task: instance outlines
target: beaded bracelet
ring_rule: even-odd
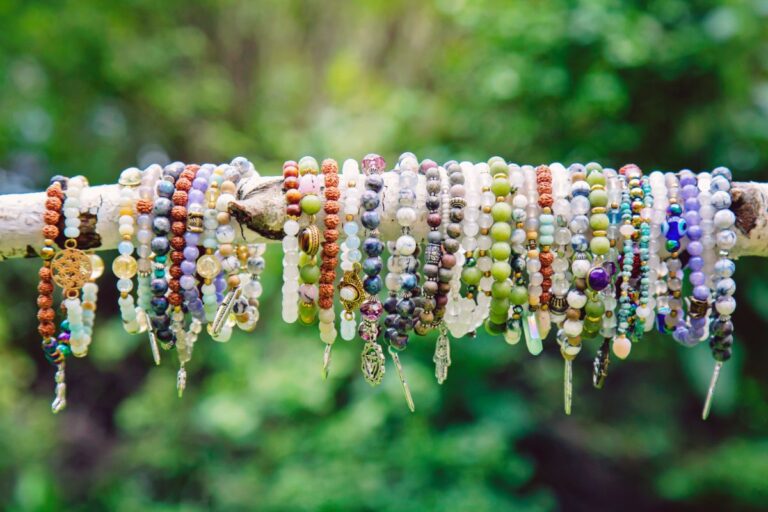
[[[650,268],[648,263],[650,256],[650,242],[651,236],[650,219],[653,202],[653,197],[649,178],[642,175],[640,183],[641,205],[639,219],[639,251],[640,279],[638,304],[635,311],[636,319],[634,331],[635,340],[639,340],[646,331],[653,327],[653,311],[650,300]]]
[[[700,207],[696,174],[688,170],[682,170],[680,176],[681,196],[683,200],[683,218],[687,226],[686,235],[689,241],[685,249],[688,255],[688,267],[691,271],[688,277],[694,294],[687,300],[688,308],[688,318],[681,316],[678,320],[673,333],[674,339],[683,345],[692,346],[698,343],[705,337],[709,313],[709,301],[710,291],[706,284],[706,277],[703,272],[704,261],[702,257],[703,249],[701,241],[701,217],[699,213]]]
[[[322,203],[319,196],[321,189],[322,179],[318,176],[319,170],[319,165],[314,157],[306,156],[299,160],[300,183],[299,188],[303,195],[300,204],[301,211],[308,217],[309,224],[299,232],[299,247],[301,251],[299,276],[301,284],[299,290],[299,320],[306,325],[312,324],[316,320],[317,314],[318,283],[320,276],[320,269],[317,263],[317,255],[320,248],[320,232],[315,223],[315,217],[322,207]]]
[[[150,304],[152,311],[150,322],[156,338],[164,349],[171,349],[175,344],[175,337],[171,327],[171,319],[168,313],[169,302],[165,295],[169,289],[166,267],[170,245],[168,235],[171,231],[171,223],[170,216],[173,205],[171,199],[175,190],[175,182],[183,170],[183,164],[177,162],[164,166],[162,178],[156,183],[156,195],[152,209],[153,216],[152,229],[155,236],[150,243],[154,257],[153,273],[154,277],[150,284],[153,295]]]
[[[524,228],[526,232],[526,247],[527,251],[526,260],[527,283],[528,287],[527,294],[527,308],[523,312],[523,329],[527,348],[532,355],[538,355],[543,348],[540,326],[537,321],[536,314],[540,306],[541,288],[543,276],[540,272],[541,266],[539,255],[538,231],[540,223],[539,216],[540,212],[538,202],[538,190],[536,178],[536,168],[525,164],[522,168],[524,175],[524,190],[527,200]]]
[[[503,334],[506,328],[510,303],[509,298],[511,291],[511,286],[509,279],[511,272],[511,266],[508,260],[511,254],[511,247],[509,242],[512,233],[511,222],[512,207],[506,200],[512,189],[508,178],[509,169],[505,161],[499,157],[493,157],[487,162],[492,176],[491,190],[495,201],[491,209],[491,215],[494,222],[489,231],[493,243],[490,250],[493,261],[491,272],[494,282],[491,289],[491,298],[489,315],[485,325],[489,334],[494,335]]]
[[[241,281],[239,276],[241,268],[240,259],[244,260],[247,256],[247,247],[240,247],[234,244],[235,232],[231,224],[231,218],[229,212],[229,205],[235,200],[236,188],[240,178],[240,170],[232,165],[224,164],[216,168],[213,173],[213,177],[218,183],[219,194],[216,200],[217,219],[216,238],[218,245],[218,250],[217,254],[221,263],[222,272],[218,279],[225,279],[226,285],[226,291],[218,307],[213,320],[208,329],[210,335],[215,341],[226,342],[230,339],[236,321],[232,313],[242,294]]]
[[[155,164],[150,166],[142,172],[141,181],[138,191],[138,198],[135,206],[137,215],[136,220],[137,232],[136,239],[137,271],[138,275],[136,316],[140,326],[140,332],[145,330],[148,334],[152,356],[156,365],[160,365],[160,353],[154,330],[150,325],[150,316],[148,312],[151,308],[153,271],[152,250],[151,243],[154,237],[153,230],[153,208],[156,184],[163,171],[161,166]]]
[[[437,300],[440,265],[442,254],[442,233],[440,227],[442,223],[441,206],[441,187],[440,172],[436,163],[431,160],[424,160],[419,167],[426,178],[426,191],[427,225],[429,229],[427,236],[427,244],[424,253],[424,263],[422,270],[425,280],[422,289],[423,293],[422,308],[414,324],[414,331],[420,335],[426,335],[434,325],[437,318]],[[406,213],[411,209],[401,209]]]
[[[462,266],[464,257],[461,252],[462,222],[464,218],[464,208],[466,204],[465,178],[460,165],[455,160],[447,163],[441,171],[442,189],[443,220],[444,232],[443,243],[444,253],[441,262],[444,271],[450,274],[449,278],[442,277],[440,285],[448,288],[445,297],[444,317],[442,321],[433,359],[436,366],[436,377],[441,385],[447,377],[447,369],[451,365],[450,342],[447,332],[450,327],[456,323],[456,319],[459,315],[460,285],[460,273],[456,270]]]
[[[61,411],[66,405],[65,361],[67,356],[71,354],[70,333],[67,321],[62,322],[60,335],[56,336],[55,318],[56,314],[53,308],[54,280],[52,261],[56,255],[54,241],[59,235],[58,225],[61,218],[62,206],[65,195],[63,190],[67,182],[66,178],[60,177],[54,177],[46,191],[46,200],[43,218],[44,222],[43,232],[44,244],[40,253],[43,263],[39,271],[39,277],[37,305],[38,332],[42,338],[41,346],[46,359],[56,367],[55,382],[55,398],[51,406],[53,413]],[[76,271],[80,267],[76,261],[73,267]],[[74,276],[81,276],[78,271]]]
[[[136,226],[135,211],[137,195],[137,187],[141,184],[142,174],[137,168],[130,168],[123,170],[118,181],[120,192],[118,231],[121,238],[118,248],[119,256],[113,261],[112,268],[114,275],[118,277],[117,288],[120,295],[118,300],[123,326],[126,332],[133,334],[138,333],[141,328],[134,297],[131,293],[133,286],[133,277],[138,273],[138,264],[136,259],[133,255],[135,248],[133,241]]]
[[[396,267],[400,274],[400,290],[394,311],[391,306],[392,300],[384,304],[388,314],[385,336],[389,344],[388,351],[396,367],[404,392],[408,407],[413,412],[415,408],[407,382],[397,352],[406,349],[409,340],[408,332],[413,326],[413,317],[417,307],[414,300],[418,294],[418,277],[416,273],[418,264],[418,245],[409,230],[416,219],[416,190],[418,183],[418,163],[414,155],[407,153],[402,155],[396,170],[398,174],[399,189],[397,219],[401,229],[401,233],[394,245]]]
[[[326,200],[323,208],[325,215],[321,259],[321,270],[319,282],[319,296],[318,303],[320,310],[319,317],[320,339],[326,344],[323,367],[323,375],[327,376],[330,359],[331,348],[336,339],[337,332],[334,325],[335,315],[333,308],[334,287],[339,249],[337,242],[339,235],[338,231],[340,206],[338,201],[340,197],[338,167],[337,161],[330,159],[325,159],[321,167],[325,185],[324,194]]]
[[[536,179],[538,203],[540,209],[539,222],[539,242],[540,248],[539,257],[540,267],[539,272],[542,277],[540,287],[539,306],[536,313],[541,339],[546,339],[551,327],[551,320],[548,309],[549,301],[551,297],[551,278],[554,272],[552,268],[554,256],[550,249],[554,242],[555,220],[551,209],[553,201],[552,190],[552,174],[550,168],[546,165],[541,165],[536,168]]]
[[[476,284],[471,287],[467,280],[468,272],[473,272],[475,282],[479,283],[481,273],[477,266],[476,252],[477,248],[477,235],[479,231],[478,221],[480,213],[480,193],[478,180],[472,162],[463,162],[458,166],[464,180],[465,198],[465,203],[461,211],[462,220],[459,222],[461,247],[463,254],[457,254],[457,265],[461,265],[461,270],[455,270],[454,277],[456,290],[456,295],[447,307],[446,325],[454,337],[459,338],[470,333],[474,334],[474,328],[483,321],[478,322],[477,288]],[[463,295],[461,290],[462,286],[466,287]]]
[[[487,164],[468,164],[462,168],[467,186],[467,205],[464,211],[465,219],[462,226],[463,235],[462,244],[465,250],[465,263],[461,273],[461,280],[465,287],[465,296],[472,304],[465,304],[465,309],[472,309],[464,333],[471,333],[484,323],[485,315],[484,303],[491,301],[480,288],[481,283],[484,277],[484,267],[490,269],[491,262],[486,249],[480,249],[480,246],[490,248],[490,237],[486,234],[480,234],[480,222],[486,223],[486,217],[491,223],[490,209],[492,202],[488,205],[488,210],[485,209],[485,192],[490,193],[490,175],[487,168]]]
[[[551,295],[548,305],[551,321],[561,327],[565,319],[565,315],[568,305],[566,297],[570,287],[567,275],[569,264],[567,257],[567,249],[570,243],[571,235],[568,225],[571,218],[570,198],[570,177],[566,168],[561,163],[554,163],[549,166],[552,174],[552,192],[553,198],[552,211],[555,217],[555,223],[556,227],[554,237],[555,256],[552,264],[553,274],[552,278]]]
[[[98,289],[94,283],[86,289],[95,268],[93,258],[77,248],[77,239],[80,235],[80,213],[82,192],[89,184],[83,176],[77,176],[68,180],[62,209],[65,225],[64,234],[67,239],[64,251],[55,257],[52,263],[54,280],[64,291],[64,299],[63,306],[66,310],[70,334],[70,346],[75,357],[84,357],[87,353],[91,338],[95,306],[95,297]],[[69,277],[70,272],[79,270],[81,276],[73,281]],[[79,297],[82,289],[83,297]],[[99,272],[104,270],[102,266]]]
[[[341,269],[344,273],[339,286],[340,300],[343,306],[340,315],[340,334],[343,339],[349,341],[355,338],[357,331],[356,312],[363,300],[362,282],[359,277],[362,255],[360,248],[361,242],[359,235],[360,227],[356,218],[360,210],[359,167],[357,161],[353,159],[347,159],[342,166],[342,211],[344,220],[342,228],[345,237],[341,247]]]
[[[731,200],[731,171],[723,166],[713,170],[710,187],[712,205],[715,209],[714,220],[716,246],[720,257],[715,264],[714,291],[715,298],[713,319],[710,328],[711,332],[710,345],[712,355],[716,362],[702,413],[702,420],[708,417],[715,389],[722,366],[731,357],[734,327],[731,319],[736,307],[734,296],[736,285],[732,277],[735,272],[735,264],[729,255],[736,242],[736,234],[733,228],[735,223],[735,214],[730,210]]]
[[[662,226],[662,232],[666,239],[666,248],[670,255],[666,262],[668,272],[666,281],[668,290],[667,308],[663,309],[664,323],[658,327],[665,332],[673,332],[679,318],[683,317],[682,300],[682,277],[683,273],[682,264],[679,257],[687,230],[687,224],[682,217],[683,209],[678,199],[680,187],[679,180],[674,174],[669,173],[665,177],[668,193],[669,205],[667,211],[667,217]]]
[[[298,319],[299,279],[299,256],[298,235],[300,227],[298,221],[301,214],[300,202],[303,195],[299,189],[299,171],[298,164],[293,161],[286,161],[283,166],[283,190],[285,194],[286,208],[286,221],[284,225],[283,255],[282,318],[285,323],[294,323]]]
[[[365,343],[361,355],[361,370],[366,381],[373,386],[380,384],[385,372],[385,358],[382,347],[377,341],[380,333],[379,320],[385,310],[377,296],[382,287],[380,273],[382,266],[381,256],[384,246],[380,238],[379,227],[381,220],[381,192],[384,186],[382,174],[386,165],[384,159],[376,154],[367,154],[362,161],[362,169],[365,176],[365,190],[361,196],[363,211],[361,215],[361,223],[365,230],[365,239],[362,246],[366,258],[364,267],[371,273],[366,273],[365,281],[361,284],[356,267],[346,272],[339,286],[341,299],[347,311],[359,306],[361,314],[361,321],[358,331],[361,338]],[[386,281],[391,294],[388,301],[395,302],[397,290],[391,282],[389,274]]]
[[[241,266],[241,288],[242,292],[239,301],[233,308],[237,325],[242,330],[246,332],[254,331],[260,317],[259,308],[260,304],[259,300],[263,292],[260,277],[265,268],[265,260],[263,256],[266,251],[266,243],[251,243],[243,246],[246,250],[239,250],[238,255]],[[249,180],[260,176],[254,165],[244,157],[237,157],[229,164],[239,171],[240,181]]]
[[[525,309],[528,303],[528,293],[525,281],[526,261],[526,250],[527,235],[525,230],[526,210],[528,203],[527,195],[523,192],[525,188],[525,174],[522,168],[516,164],[509,164],[509,171],[512,196],[512,213],[511,218],[514,223],[510,241],[511,253],[510,257],[513,281],[510,293],[510,301],[511,305],[506,329],[504,333],[505,340],[508,344],[513,345],[518,343],[523,334],[523,328],[522,321]]]

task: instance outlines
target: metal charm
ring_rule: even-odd
[[[381,383],[385,373],[386,367],[385,365],[386,361],[382,348],[376,341],[369,341],[365,343],[361,356],[361,368],[364,378],[371,386],[375,386]]]
[[[240,296],[243,291],[239,287],[234,290],[229,291],[218,308],[211,326],[211,335],[218,335],[221,331],[226,321],[229,317],[236,301]]]
[[[442,384],[447,379],[448,369],[451,365],[450,346],[450,342],[445,327],[441,323],[440,332],[436,343],[433,361],[435,364],[435,376],[439,384]]]
[[[716,387],[723,364],[722,360],[715,363],[715,365],[708,390],[705,402],[702,413],[702,420],[706,420],[709,415],[713,399],[714,392]]]
[[[608,367],[610,363],[610,340],[606,337],[598,351],[593,363],[593,386],[598,389],[602,388],[608,375]]]
[[[73,293],[77,293],[89,280],[91,276],[92,270],[91,260],[86,253],[76,248],[78,243],[73,239],[68,239],[66,243],[66,248],[54,256],[51,265],[55,284],[62,288],[67,296]]]
[[[344,272],[341,280],[337,286],[340,300],[345,311],[352,312],[359,308],[365,300],[363,283],[359,275],[361,267],[360,263],[355,263],[352,271]]]
[[[411,412],[415,412],[415,405],[413,401],[407,380],[405,378],[404,372],[398,355],[396,351],[390,346],[388,351],[395,364],[398,374],[400,380],[402,385],[405,397],[408,407]]]

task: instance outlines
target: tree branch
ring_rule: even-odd
[[[281,177],[254,177],[241,183],[238,189],[237,198],[229,207],[239,240],[249,242],[270,242],[281,240],[285,206]],[[36,257],[43,243],[42,233],[45,192],[36,193],[0,195],[0,259],[24,257]],[[737,218],[736,224],[738,239],[736,246],[732,252],[732,256],[768,256],[768,183],[735,182],[732,191],[732,208]],[[81,215],[82,224],[78,247],[85,249],[104,250],[115,249],[120,239],[118,233],[119,189],[118,185],[91,186],[83,191],[82,206],[89,211]],[[394,210],[384,208],[381,227],[382,235],[386,239],[396,236],[398,229]],[[425,214],[423,210],[415,235],[422,235],[426,232]],[[396,176],[388,172],[385,176],[384,200],[385,207],[388,185]],[[63,234],[56,242],[63,247]]]

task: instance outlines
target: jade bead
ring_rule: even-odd
[[[495,313],[499,315],[500,318],[502,314],[506,318],[509,308],[509,299],[499,298],[493,297],[490,302],[490,312]]]
[[[483,273],[478,267],[475,266],[471,267],[465,267],[462,271],[461,277],[463,282],[468,285],[478,285],[483,277]]]
[[[492,245],[491,250],[491,255],[494,260],[507,260],[511,253],[511,248],[509,244],[504,242],[497,242]]]
[[[603,255],[607,254],[610,250],[610,240],[606,237],[594,237],[590,243],[590,248],[593,254],[598,255]]]
[[[593,230],[602,230],[604,231],[608,229],[609,225],[609,220],[608,215],[601,213],[591,215],[590,220],[590,225]]]
[[[550,246],[554,244],[554,237],[551,235],[540,235],[539,238],[539,242],[541,246]]]
[[[299,318],[303,324],[308,325],[314,323],[316,317],[316,313],[317,307],[313,304],[310,306],[303,306],[299,308]]]
[[[497,324],[505,328],[508,317],[508,312],[501,312],[489,311],[488,318],[491,323]]]
[[[605,311],[605,307],[602,301],[596,300],[589,300],[585,306],[585,312],[588,317],[602,317]]]
[[[494,336],[497,335],[501,335],[505,329],[505,325],[494,323],[488,318],[484,323],[484,327],[487,333]]]
[[[503,158],[496,156],[490,158],[488,162],[489,167],[491,176],[495,176],[501,174],[508,175],[509,171],[508,166]]]
[[[497,202],[492,206],[491,213],[494,222],[509,222],[512,214],[512,206],[505,202]]]
[[[586,164],[585,169],[588,173],[592,173],[592,171],[602,171],[603,169],[601,165],[599,163],[595,162],[590,162]]]
[[[505,197],[509,194],[511,190],[511,186],[509,182],[506,178],[495,178],[491,185],[491,191],[495,196],[500,197]]]
[[[591,172],[590,171],[587,177],[587,181],[590,186],[599,185],[606,185],[606,178],[601,169],[594,168]]]
[[[320,275],[320,270],[318,266],[308,264],[301,267],[300,272],[300,276],[302,281],[306,284],[314,284],[318,282]]]
[[[502,222],[496,222],[491,226],[490,233],[491,236],[494,241],[508,241],[511,237],[512,232],[512,228],[510,224]]]
[[[521,306],[528,303],[528,292],[526,287],[522,286],[516,286],[511,289],[510,296],[510,300],[514,305]]]
[[[508,278],[511,274],[511,267],[509,263],[505,261],[497,261],[492,264],[491,273],[495,281],[502,281]]]
[[[509,299],[512,290],[512,286],[510,282],[506,281],[497,281],[492,284],[491,291],[493,297],[500,299]]]
[[[551,224],[541,224],[539,228],[539,235],[553,235],[555,230],[555,226]]]
[[[303,197],[300,202],[300,206],[302,211],[308,215],[314,215],[318,213],[322,207],[322,203],[320,199],[317,195],[313,194],[308,194]]]
[[[591,191],[589,195],[589,201],[592,207],[603,207],[607,206],[608,202],[608,195],[606,191],[602,189],[597,189]]]

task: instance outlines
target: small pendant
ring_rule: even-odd
[[[593,386],[598,389],[602,389],[608,375],[608,369],[610,362],[610,340],[606,337],[598,351],[593,363]]]
[[[388,351],[395,364],[398,374],[400,380],[402,385],[405,397],[408,407],[411,412],[415,412],[415,407],[408,384],[405,378],[403,369],[398,355],[396,351],[390,347],[389,347]]]
[[[239,287],[234,290],[229,291],[222,301],[217,310],[213,321],[211,325],[211,335],[219,335],[226,321],[229,317],[236,301],[240,296],[243,291]]]
[[[702,420],[706,420],[709,415],[713,399],[714,392],[718,381],[721,369],[723,365],[723,361],[718,361],[715,365],[709,386],[705,402],[702,413]]]
[[[65,408],[67,403],[66,398],[65,366],[63,361],[58,364],[55,376],[55,398],[51,405],[52,412],[55,414],[59,412]]]
[[[184,392],[186,387],[187,377],[187,373],[184,365],[182,364],[179,369],[177,375],[177,384],[178,398],[182,398]]]
[[[331,359],[332,344],[326,344],[325,347],[323,357],[323,362],[322,373],[321,373],[323,380],[327,379],[329,372],[330,365]]]
[[[161,359],[159,347],[155,333],[151,326],[147,330],[152,356],[155,364],[160,366]],[[145,318],[145,320],[149,326],[149,320],[147,316],[146,312],[137,308]]]
[[[433,361],[435,364],[435,376],[439,384],[443,384],[447,377],[449,368],[451,364],[450,347],[450,341],[445,331],[445,327],[441,325],[440,334],[437,339]]]
[[[564,363],[564,409],[566,415],[570,415],[572,406],[572,381],[573,377],[572,370],[572,360],[568,359],[565,359]]]
[[[523,314],[523,327],[526,340],[526,345],[530,353],[535,356],[541,353],[543,349],[542,342],[539,332],[535,314],[526,309]]]
[[[361,355],[361,370],[365,379],[371,386],[375,386],[381,383],[385,373],[386,365],[385,367],[386,360],[381,346],[376,341],[367,341],[364,346]]]

